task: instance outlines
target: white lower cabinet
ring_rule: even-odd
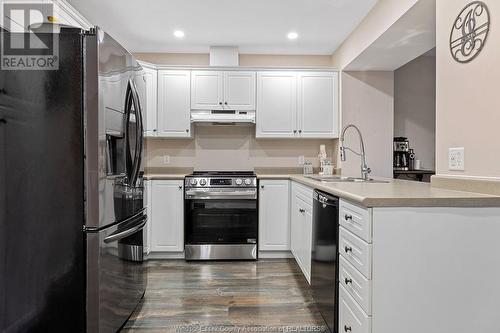
[[[184,239],[183,180],[150,180],[150,197],[148,209],[150,216],[149,222],[150,230],[150,244],[151,252],[180,252],[184,251]]]
[[[362,309],[343,287],[342,284],[339,288],[339,332],[352,333],[371,333],[372,329],[371,327],[372,323],[370,317],[364,313]]]
[[[291,249],[292,253],[308,282],[310,283],[311,267],[312,226],[312,202],[313,190],[307,187],[292,181],[291,202]]]
[[[259,251],[290,251],[290,233],[289,184],[289,180],[261,180],[259,191]]]
[[[372,218],[372,209],[361,207],[341,199],[339,210],[339,264],[339,332],[362,333],[372,333],[372,246],[371,242]],[[370,239],[370,243],[366,241]]]

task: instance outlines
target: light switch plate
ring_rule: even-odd
[[[163,164],[167,164],[166,165],[170,164],[170,156],[168,155],[164,155],[163,158]]]
[[[465,156],[464,147],[459,147],[457,148],[449,148],[449,170],[456,171],[465,171]]]
[[[300,165],[304,165],[305,163],[305,156],[299,156],[298,159],[298,164]]]

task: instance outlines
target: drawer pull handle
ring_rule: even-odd
[[[300,214],[301,213],[305,213],[305,210],[303,209],[299,209]]]
[[[352,222],[353,216],[352,215],[346,214],[345,213],[344,219],[347,221],[351,220]]]
[[[345,250],[346,253],[352,252],[352,247],[345,246],[344,250]]]
[[[352,284],[352,279],[346,278],[345,279],[345,283],[346,285],[351,284]]]
[[[349,326],[345,325],[344,327],[344,331],[347,332],[353,331],[351,330],[353,329]]]

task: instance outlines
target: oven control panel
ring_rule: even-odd
[[[195,177],[189,176],[185,178],[185,187],[190,188],[216,187],[257,187],[257,181],[256,177],[229,178],[217,177]]]

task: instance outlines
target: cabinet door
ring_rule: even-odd
[[[182,252],[184,249],[184,232],[183,193],[183,180],[152,180],[151,200],[151,251],[156,252]]]
[[[293,186],[292,189],[291,197],[290,224],[290,248],[293,255],[297,263],[301,267],[302,265],[300,256],[301,238],[301,234],[302,232],[301,227],[301,223],[302,217],[299,211],[298,198],[294,195]]]
[[[255,110],[256,98],[255,92],[256,92],[256,72],[234,71],[224,72],[224,103],[223,108],[231,110],[240,110],[244,111]]]
[[[311,262],[312,240],[312,224],[313,220],[312,211],[312,207],[306,204],[305,207],[305,211],[303,214],[303,234],[302,232],[303,240],[303,254],[302,261],[304,273],[308,282],[311,283],[311,278],[310,280],[311,272]]]
[[[298,130],[301,137],[306,138],[334,138],[338,137],[337,89],[337,74],[330,72],[317,72],[305,73],[298,73],[298,111],[299,119]]]
[[[158,71],[158,125],[157,136],[168,137],[191,137],[190,106],[190,71],[164,70]]]
[[[142,103],[144,124],[145,136],[155,136],[157,131],[157,70],[154,69],[144,68],[145,90],[145,94],[146,98]]]
[[[259,200],[259,250],[266,251],[286,251],[290,250],[290,234],[289,203],[289,180],[267,180],[265,181],[260,181]]]
[[[224,73],[219,71],[192,71],[191,76],[191,109],[196,110],[223,110],[223,89]]]
[[[151,198],[152,188],[150,180],[144,180],[144,205],[146,208],[146,212],[148,219],[143,235],[144,249],[144,253],[149,254],[151,250],[151,239],[152,209],[152,205]]]
[[[297,103],[296,96],[297,92],[296,81],[296,74],[291,72],[259,72],[257,75],[257,99],[256,122],[256,138],[291,138],[296,137],[297,129],[296,124],[297,116],[296,112],[297,108]]]

